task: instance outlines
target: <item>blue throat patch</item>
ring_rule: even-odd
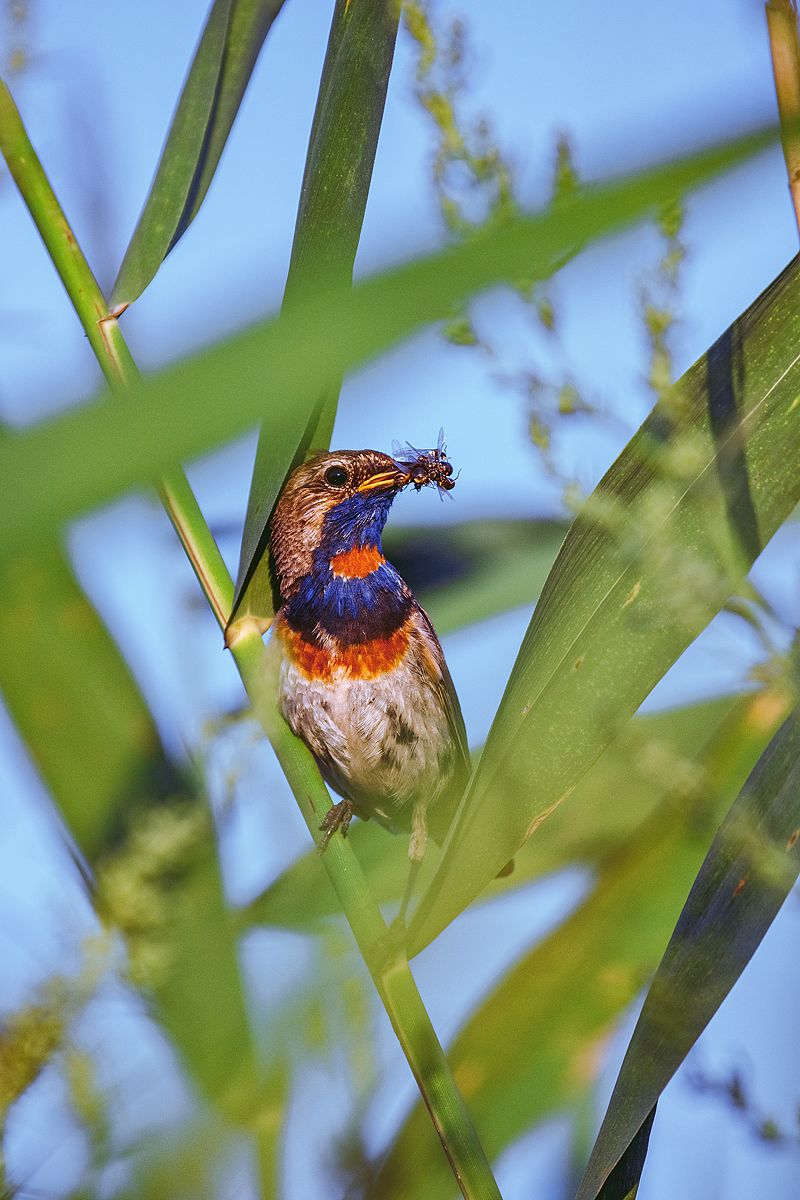
[[[315,553],[311,572],[300,580],[296,590],[284,609],[290,625],[310,641],[318,640],[317,631],[322,630],[346,646],[391,636],[405,621],[414,603],[406,585],[393,566],[386,562],[366,576],[347,579],[333,574],[330,564],[331,559],[352,549],[369,547],[381,552],[381,536],[395,493],[368,496],[356,494],[343,501],[328,513],[323,524],[321,543]]]
[[[380,493],[355,494],[342,501],[328,512],[323,522],[320,549],[327,554],[328,559],[357,547],[373,546],[381,550],[381,537],[394,497],[394,492]]]

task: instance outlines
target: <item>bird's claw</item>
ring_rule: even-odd
[[[354,807],[351,801],[344,799],[333,805],[326,814],[324,819],[318,828],[324,833],[318,844],[319,855],[323,854],[335,832],[341,829],[342,836],[346,838],[348,829],[354,814]]]

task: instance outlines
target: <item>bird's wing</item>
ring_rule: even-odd
[[[471,774],[471,763],[464,720],[456,691],[440,643],[430,620],[424,610],[420,609],[428,647],[436,664],[436,676],[434,683],[446,716],[452,738],[456,756],[452,782],[445,795],[440,797],[429,813],[429,821],[433,835],[437,841],[443,837]]]

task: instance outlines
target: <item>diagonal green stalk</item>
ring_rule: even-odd
[[[469,1200],[499,1200],[500,1195],[486,1157],[417,988],[404,951],[389,932],[350,844],[339,837],[332,839],[322,860],[428,1109],[462,1194]],[[139,375],[116,319],[108,315],[106,303],[27,135],[19,113],[5,84],[0,80],[0,149],[112,390],[124,388]],[[291,732],[277,710],[273,657],[266,653],[256,622],[244,620],[230,649],[256,714],[288,780],[313,839],[320,843],[319,825],[331,802],[310,751]],[[160,482],[160,496],[195,571],[201,587],[221,628],[225,629],[233,597],[233,583],[184,473],[176,472]]]
[[[123,388],[138,378],[138,371],[116,320],[108,316],[106,302],[70,227],[30,141],[8,88],[0,80],[0,142],[8,168],[20,191],[84,330],[106,380],[114,391]],[[232,586],[224,561],[208,528],[184,473],[178,470],[163,479],[159,488],[161,499],[218,621],[231,604]]]

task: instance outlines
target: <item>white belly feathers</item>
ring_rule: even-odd
[[[454,767],[454,749],[447,715],[435,685],[414,666],[408,654],[397,667],[375,678],[361,679],[339,674],[329,681],[307,677],[286,655],[282,659],[278,702],[290,728],[310,746],[328,783],[351,800],[363,816],[373,816],[384,824],[409,825],[411,802],[418,798],[428,807],[450,783]]]

